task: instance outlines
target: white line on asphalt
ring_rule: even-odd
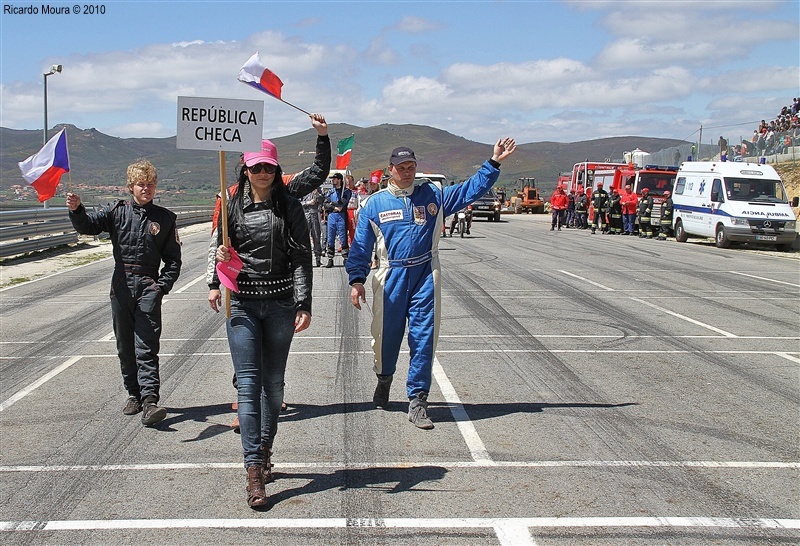
[[[786,352],[775,352],[776,355],[796,363],[800,364],[800,358],[799,358],[790,354]]]
[[[495,533],[501,545],[506,546],[537,546],[537,544],[532,538],[529,529],[526,525],[515,523],[504,522],[499,522],[492,526]]]
[[[175,294],[179,294],[182,293],[195,284],[205,279],[206,278],[206,274],[203,274],[174,292]]]
[[[602,289],[606,291],[615,291],[614,289],[598,283],[585,278],[574,274],[564,270],[559,270],[559,272],[592,285]]]
[[[729,273],[753,278],[770,282],[780,284],[796,287],[800,287],[800,284],[795,283],[791,283],[774,279],[762,277],[735,271],[729,271]]]
[[[800,355],[800,351],[738,350],[635,350],[613,349],[465,349],[463,350],[437,350],[437,354],[587,354],[622,354],[626,355],[647,354],[707,354],[746,355],[774,355],[792,359],[793,354]],[[230,356],[230,351],[220,352],[165,353],[159,353],[161,357],[184,357],[188,356],[205,357]],[[330,356],[342,354],[338,351],[291,351],[289,356]],[[116,352],[106,354],[88,354],[80,355],[84,358],[116,358]],[[0,360],[20,360],[41,359],[41,357],[12,357],[0,356]],[[361,351],[350,351],[346,354],[360,355],[373,354],[370,349]]]
[[[735,338],[739,336],[731,333],[680,314],[674,312],[655,305],[647,301],[636,298],[629,298],[633,301],[644,304],[662,312],[681,319],[704,328],[717,332],[726,337]]]
[[[737,469],[753,469],[796,470],[800,469],[800,462],[770,461],[658,461],[612,460],[514,461],[475,460],[471,461],[459,461],[421,462],[417,464],[407,461],[387,461],[363,463],[349,462],[345,463],[332,461],[320,462],[275,462],[275,469],[314,470],[326,469],[333,470],[366,470],[378,468],[401,469],[435,466],[449,469],[462,468],[468,469],[501,468],[610,468],[618,467],[637,468],[694,468],[714,470]],[[169,471],[178,470],[241,469],[242,462],[226,462],[122,464],[87,465],[12,465],[0,466],[0,473],[31,473],[103,471]]]
[[[107,260],[113,259],[113,255],[108,257],[102,258],[95,261],[82,264],[57,272],[23,282],[16,284],[0,288],[0,292],[23,286],[32,283],[44,280],[58,275],[65,274],[84,267]]]
[[[454,419],[470,453],[474,461],[490,464],[492,460],[484,444],[480,438],[473,424],[463,406],[459,397],[437,358],[433,358],[433,375],[442,393],[444,400],[450,405],[450,409]]]
[[[83,358],[83,356],[73,356],[26,387],[22,389],[1,403],[0,404],[0,411],[4,410],[23,398],[40,386],[59,374]]]
[[[692,528],[766,529],[793,530],[800,529],[800,519],[742,517],[734,518],[653,516],[649,517],[544,517],[522,518],[323,518],[295,519],[283,518],[207,519],[162,519],[102,520],[0,521],[0,531],[34,532],[43,531],[72,531],[141,529],[253,528],[294,529],[359,527],[364,528],[460,529],[510,527],[543,528],[620,528],[667,528],[671,527]]]

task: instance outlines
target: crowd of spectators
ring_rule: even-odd
[[[764,156],[785,153],[786,149],[793,146],[800,146],[800,98],[794,98],[791,105],[784,106],[776,118],[769,122],[762,119],[749,141],[745,140],[734,146],[729,146],[726,140],[721,136],[719,141],[721,154],[725,152],[732,155],[734,161],[741,160],[745,157]]]

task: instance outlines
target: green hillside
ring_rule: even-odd
[[[67,126],[72,184],[85,200],[88,193],[100,203],[125,195],[118,189],[124,185],[126,165],[142,158],[150,159],[159,171],[159,193],[166,202],[209,202],[219,189],[219,154],[215,152],[176,149],[176,138],[119,138],[106,135],[96,130]],[[417,125],[381,125],[365,128],[344,124],[333,124],[329,127],[334,157],[337,140],[356,134],[350,169],[356,178],[366,177],[371,171],[384,167],[393,148],[404,144],[415,150],[419,161],[418,171],[441,173],[453,180],[460,180],[472,174],[480,163],[491,155],[491,146],[471,141],[436,128]],[[499,185],[512,187],[516,178],[534,175],[544,192],[552,191],[559,172],[570,171],[574,163],[585,160],[621,160],[624,152],[639,148],[653,152],[686,143],[678,140],[630,136],[569,143],[545,142],[520,144],[518,150],[503,167]],[[17,163],[42,148],[41,131],[0,128],[0,201],[7,209],[20,195],[12,187],[24,185]],[[279,160],[285,172],[296,172],[308,166],[313,159],[316,131],[309,129],[296,134],[273,139],[279,150]],[[226,156],[226,171],[229,184],[233,182],[239,155],[228,152]],[[68,178],[65,174],[58,195],[67,191]],[[29,197],[17,204],[30,206],[38,203]]]

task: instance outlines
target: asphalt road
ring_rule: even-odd
[[[287,372],[288,411],[282,416],[275,447],[276,481],[268,486],[269,509],[257,513],[246,506],[240,439],[228,426],[233,418],[230,360],[222,317],[208,309],[204,279],[206,234],[184,236],[184,270],[163,308],[162,400],[169,417],[155,429],[121,413],[125,398],[115,352],[108,297],[112,261],[104,260],[0,291],[0,542],[7,545],[230,544],[330,545],[395,544],[611,545],[630,544],[796,544],[800,539],[800,372],[800,261],[785,254],[716,249],[713,244],[664,242],[570,230],[550,233],[545,216],[520,215],[495,223],[475,220],[470,238],[442,239],[443,317],[429,412],[437,427],[420,431],[407,421],[403,382],[407,365],[402,354],[390,412],[371,408],[370,309],[358,312],[350,305],[344,267],[315,269],[313,326],[295,338]]]

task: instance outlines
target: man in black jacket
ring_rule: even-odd
[[[654,203],[653,199],[649,194],[649,188],[643,188],[638,205],[638,212],[640,231],[639,238],[645,238],[652,239],[651,215]]]
[[[671,192],[667,190],[663,192],[664,201],[661,206],[660,229],[657,239],[660,240],[666,240],[672,229],[672,221],[674,205],[673,201],[671,198]]]
[[[113,325],[124,385],[129,395],[122,413],[132,415],[142,412],[141,422],[149,427],[166,418],[166,409],[158,406],[160,385],[158,352],[160,347],[162,298],[171,290],[181,271],[181,247],[176,226],[176,215],[167,209],[153,204],[157,181],[156,168],[148,161],[140,161],[129,166],[127,170],[127,186],[133,199],[119,201],[88,214],[78,195],[68,192],[66,202],[73,226],[79,233],[93,235],[108,231],[112,243],[115,265],[111,287],[111,298]]]
[[[592,195],[592,205],[594,209],[593,221],[592,222],[591,233],[595,234],[598,227],[600,228],[602,232],[607,230],[606,219],[606,215],[609,205],[609,195],[603,188],[603,182],[597,182],[597,188]]]

